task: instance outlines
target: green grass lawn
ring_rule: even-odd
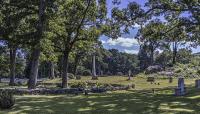
[[[173,79],[173,83],[168,84],[168,79],[160,78],[156,78],[156,83],[160,83],[160,85],[150,83],[145,81],[147,80],[142,76],[135,77],[131,80],[127,82],[127,77],[115,76],[117,77],[99,77],[99,80],[91,80],[91,77],[84,77],[80,80],[70,80],[70,84],[76,81],[88,81],[102,83],[121,84],[125,85],[130,84],[135,84],[137,88],[125,91],[121,91],[109,92],[101,94],[89,94],[89,96],[79,95],[50,95],[46,96],[42,95],[34,95],[16,96],[16,105],[10,110],[6,110],[0,111],[0,114],[143,114],[141,113],[148,114],[157,114],[162,113],[166,114],[175,113],[180,114],[200,113],[200,89],[194,89],[194,79],[185,79],[185,83],[187,87],[188,95],[181,97],[177,97],[173,96],[174,89],[177,85],[177,79]],[[59,83],[61,79],[55,79],[53,80],[49,80],[44,83]],[[155,88],[155,94],[152,93],[152,88]]]
[[[155,81],[156,84],[152,84],[150,82],[146,82],[147,79],[145,75],[144,77],[144,74],[140,74],[135,77],[132,78],[132,80],[127,81],[128,77],[122,76],[112,76],[102,77],[98,77],[99,80],[91,80],[91,76],[82,76],[81,80],[77,80],[73,79],[69,80],[69,83],[80,82],[89,82],[94,83],[111,84],[117,84],[124,85],[135,84],[136,90],[143,90],[155,88],[160,88],[173,87],[177,86],[178,79],[177,78],[173,79],[173,83],[170,83],[169,85],[169,80],[165,77],[164,79],[162,76],[158,76]],[[8,84],[2,83],[0,83],[0,88],[27,88],[27,86],[8,86]],[[56,79],[44,81],[44,83],[61,83],[61,78],[56,78]],[[185,79],[185,84],[188,85],[194,84],[195,80],[196,79]],[[49,85],[47,86],[44,87],[51,88],[56,88],[56,85]],[[158,82],[160,85],[157,84]]]
[[[140,90],[156,88],[161,88],[172,87],[177,86],[178,79],[177,78],[173,79],[173,83],[170,83],[169,85],[169,79],[163,78],[156,78],[155,83],[159,83],[161,85],[154,84],[150,84],[152,83],[145,81],[148,79],[142,75],[138,75],[137,77],[132,78],[132,80],[127,81],[128,77],[122,76],[113,76],[103,77],[99,77],[98,80],[91,80],[91,76],[84,76],[80,79],[82,80],[77,80],[73,79],[69,81],[69,83],[78,82],[90,82],[94,83],[111,84],[118,84],[122,85],[135,84],[136,90]],[[45,83],[60,83],[62,79],[58,78],[57,79],[45,81]],[[195,83],[195,79],[185,79],[185,83],[186,85],[190,85]]]
[[[161,113],[168,114],[172,113],[173,114],[177,113],[178,114],[200,113],[200,91],[195,89],[190,90],[189,94],[183,97],[176,97],[172,95],[171,89],[161,89],[154,94],[149,91],[135,91],[137,90],[122,91],[100,94],[90,94],[89,96],[79,95],[78,96],[72,95],[67,95],[45,96],[32,96],[28,95],[22,96],[16,96],[16,104],[13,109],[9,110],[0,111],[1,114],[143,114],[141,113],[148,114],[156,114]]]

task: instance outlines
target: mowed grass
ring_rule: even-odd
[[[0,83],[0,88],[26,88],[28,87],[24,85],[16,86],[7,86],[10,84],[6,83]]]
[[[174,78],[172,83],[169,83],[169,79],[165,78],[155,78],[155,82],[153,83],[147,82],[147,77],[144,77],[143,75],[139,75],[136,77],[131,78],[131,80],[127,80],[128,78],[129,77],[121,76],[112,76],[102,77],[98,77],[98,80],[91,80],[91,76],[82,76],[81,80],[77,80],[73,79],[69,80],[69,83],[80,82],[87,82],[94,83],[111,84],[115,84],[126,85],[135,84],[135,89],[138,90],[154,89],[159,88],[173,87],[177,86],[178,80],[177,78]],[[185,79],[185,84],[188,85],[194,85],[196,79]],[[61,83],[61,79],[59,78],[57,78],[57,79],[45,81],[44,83]]]
[[[61,95],[51,96],[53,95],[48,96],[38,95],[39,96],[34,95],[34,96],[29,95],[21,96],[16,96],[16,104],[13,109],[0,111],[0,114],[162,114],[195,114],[193,113],[200,114],[200,91],[196,89],[189,89],[188,95],[181,97],[172,96],[173,92],[171,89],[161,89],[153,93],[149,91],[130,90],[126,91],[119,91],[107,93],[99,94],[89,94],[88,96],[80,95],[77,96],[73,95]]]
[[[117,76],[111,76],[109,77],[99,77],[99,80],[91,80],[91,77],[84,77],[80,80],[70,80],[70,84],[77,81],[85,81],[83,82],[89,81],[94,83],[98,82],[99,83],[124,84],[123,85],[131,84],[135,84],[137,88],[124,91],[120,91],[110,92],[98,94],[91,94],[91,92],[88,96],[82,95],[34,95],[16,96],[16,105],[12,109],[0,111],[0,114],[161,114],[159,113],[168,114],[187,114],[200,113],[200,89],[195,89],[194,86],[195,79],[185,79],[185,83],[187,87],[187,96],[178,97],[174,96],[174,89],[177,85],[177,79],[173,79],[173,83],[168,83],[169,80],[164,78],[156,78],[155,84],[153,84],[146,82],[147,78],[143,76],[134,77],[131,81],[127,81],[127,77]],[[44,83],[60,83],[61,79],[55,79],[53,80],[49,80]],[[156,91],[153,94],[152,88]]]
[[[177,86],[178,79],[176,78],[174,78],[172,83],[169,83],[169,79],[168,79],[165,77],[159,76],[155,78],[155,82],[153,83],[147,82],[147,76],[144,75],[144,74],[140,74],[135,77],[132,77],[131,80],[126,80],[129,78],[125,76],[114,76],[98,77],[98,80],[91,80],[91,76],[83,76],[82,75],[81,80],[77,80],[73,79],[69,80],[69,83],[80,82],[100,83],[103,84],[113,84],[128,85],[135,84],[135,89],[137,90],[141,90],[161,88],[165,88],[169,87],[169,88]],[[26,85],[20,86],[8,86],[8,84],[6,83],[0,83],[0,88],[27,88],[27,86]],[[61,78],[56,78],[56,79],[44,81],[43,83],[57,83],[61,83]],[[196,79],[187,79],[189,78],[185,79],[185,84],[188,85],[194,85]],[[57,88],[56,85],[57,84],[53,84],[51,85],[42,85],[45,86],[47,88]]]

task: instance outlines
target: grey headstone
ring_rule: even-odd
[[[200,88],[200,80],[195,80],[195,86],[196,88]]]
[[[172,83],[173,81],[173,79],[170,75],[169,79],[169,83]]]
[[[185,95],[185,89],[184,78],[179,78],[178,81],[178,88],[175,89],[175,94],[176,96],[180,96]]]
[[[178,88],[180,88],[180,92],[183,93],[185,92],[184,79],[185,78],[179,78],[178,81]]]

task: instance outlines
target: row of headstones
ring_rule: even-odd
[[[184,82],[184,78],[179,78],[178,81],[178,86],[179,87],[175,88],[175,95],[177,96],[181,96],[186,94],[186,88]],[[200,79],[196,80],[195,81],[195,88],[200,88]],[[155,78],[153,77],[148,77],[147,80],[147,82],[154,82],[155,80]],[[169,83],[172,83],[173,82],[173,78],[171,76],[169,79]]]
[[[181,96],[186,94],[186,88],[184,82],[184,78],[179,78],[178,81],[178,86],[179,87],[175,88],[175,95],[177,96]],[[195,88],[200,88],[200,80],[198,79],[199,80],[195,80]]]

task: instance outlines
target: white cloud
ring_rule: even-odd
[[[102,44],[105,44],[106,42],[107,41],[101,40]]]
[[[136,28],[140,28],[140,25],[136,24],[133,26]]]
[[[138,54],[139,50],[131,50],[125,49],[124,52],[131,54]]]
[[[113,41],[113,39],[109,39],[106,43],[113,46],[118,45],[124,47],[131,47],[135,45],[138,45],[138,43],[136,39],[132,38],[127,38],[119,37],[118,39],[114,39]]]

